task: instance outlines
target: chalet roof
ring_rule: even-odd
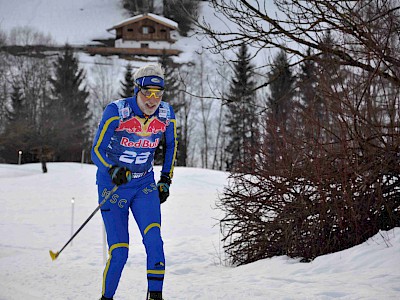
[[[110,31],[127,25],[133,23],[137,22],[140,20],[147,18],[175,30],[179,29],[178,28],[178,24],[172,20],[155,14],[149,13],[145,14],[142,14],[126,19],[115,25],[111,28],[107,29],[107,31]]]

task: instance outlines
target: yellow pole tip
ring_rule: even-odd
[[[59,253],[60,252],[57,252],[55,253],[50,250],[49,252],[51,257],[53,261],[58,257]]]

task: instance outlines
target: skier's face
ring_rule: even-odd
[[[137,94],[137,103],[142,112],[147,115],[152,115],[156,111],[160,104],[164,90],[163,90],[156,86],[145,86],[147,87],[142,87],[140,88],[138,93]]]

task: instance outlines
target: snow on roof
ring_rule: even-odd
[[[178,24],[174,21],[165,17],[161,16],[152,13],[148,13],[146,14],[142,14],[126,19],[115,25],[111,28],[106,30],[109,31],[121,27],[130,23],[133,23],[139,21],[139,20],[147,17],[159,23],[161,23],[173,29],[177,29],[178,28]]]

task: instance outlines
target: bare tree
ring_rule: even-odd
[[[293,65],[314,61],[313,93],[307,95],[310,104],[323,100],[323,105],[305,105],[299,100],[290,120],[293,129],[283,133],[277,129],[262,138],[263,145],[258,149],[251,149],[258,160],[252,174],[248,175],[245,169],[231,174],[229,183],[221,196],[220,206],[226,215],[221,221],[224,236],[225,248],[232,263],[243,264],[267,257],[278,255],[288,255],[309,261],[320,255],[348,248],[364,241],[381,230],[387,230],[400,225],[400,160],[398,155],[400,147],[400,101],[399,28],[400,20],[399,9],[394,1],[275,1],[280,12],[273,19],[258,0],[254,7],[246,1],[212,1],[213,5],[238,25],[232,32],[216,32],[203,24],[203,29],[208,33],[218,51],[229,48],[243,41],[256,47],[277,47],[292,55]],[[263,125],[265,132],[275,126],[267,116]],[[270,154],[269,143],[274,143],[278,157]],[[304,86],[305,76],[297,79],[297,87]],[[319,109],[323,118],[316,117],[315,109]],[[332,36],[331,42],[327,42],[327,34]],[[270,86],[268,82],[259,86]]]
[[[54,43],[52,38],[50,34],[46,35],[39,31],[38,31],[31,27],[27,26],[18,26],[20,27],[15,27],[11,29],[8,39],[8,44],[13,45],[25,46],[32,45],[44,45],[48,46]]]
[[[179,99],[179,103],[183,103],[183,105],[177,113],[177,123],[179,121],[181,130],[179,138],[180,150],[181,150],[177,159],[180,163],[177,165],[194,166],[195,164],[195,156],[193,147],[194,143],[193,133],[195,125],[192,121],[193,109],[193,105],[195,97],[191,94],[192,88],[195,84],[195,80],[192,74],[192,66],[183,65],[179,70],[179,78],[182,83],[182,90],[180,90],[178,95]]]
[[[9,58],[8,60],[8,55],[4,53],[0,53],[0,108],[0,134],[4,131],[6,123],[7,117],[7,108],[9,89],[9,82],[8,78],[10,74],[9,73],[9,68],[8,64]],[[1,42],[0,40],[0,44],[1,46]],[[1,31],[0,34],[1,36]]]
[[[225,129],[225,123],[226,107],[224,101],[219,101],[219,107],[216,109],[217,113],[214,117],[214,123],[216,124],[215,133],[215,141],[213,149],[214,151],[213,160],[211,168],[219,170],[225,170],[226,164],[227,154],[225,150],[227,142],[226,137],[224,133]],[[223,98],[222,94],[225,93],[226,82],[228,82],[228,78],[229,70],[227,64],[223,64],[216,70],[216,74],[217,73],[211,81],[214,83],[211,94],[217,98],[215,99]]]
[[[24,162],[31,162],[36,161],[40,158],[34,148],[48,147],[51,142],[50,137],[50,132],[48,126],[50,121],[45,109],[49,103],[48,94],[49,88],[48,81],[51,71],[50,60],[31,57],[14,57],[9,54],[8,59],[11,67],[7,73],[7,81],[2,83],[5,91],[11,88],[11,84],[15,84],[19,86],[23,101],[19,107],[13,106],[11,100],[6,97],[5,101],[9,104],[7,109],[16,116],[5,123],[4,130],[2,134],[2,147],[0,155],[8,162],[15,162],[16,153],[21,149],[24,154]],[[7,94],[11,96],[11,92]]]
[[[206,54],[200,54],[197,61],[199,62],[198,69],[198,79],[199,83],[198,90],[200,109],[201,120],[202,128],[203,141],[201,149],[202,165],[203,168],[208,168],[209,162],[209,157],[210,147],[209,145],[211,137],[210,136],[210,123],[211,107],[212,103],[208,100],[203,98],[206,94],[206,82],[207,82],[205,69],[207,68],[206,63]]]
[[[226,164],[227,154],[226,149],[227,143],[226,126],[227,98],[226,94],[232,79],[230,77],[233,63],[220,57],[211,56],[205,52],[200,52],[196,60],[196,64],[189,64],[181,69],[181,80],[183,84],[182,91],[184,94],[186,105],[185,112],[189,112],[186,108],[190,109],[190,113],[185,113],[184,119],[188,122],[188,127],[191,133],[189,138],[188,153],[188,165],[222,170],[226,170]]]
[[[94,80],[89,83],[92,104],[92,108],[95,120],[98,120],[107,104],[112,101],[118,98],[118,79],[121,74],[120,69],[112,58],[96,58],[93,66],[90,70],[93,76],[88,76]]]
[[[200,33],[204,34],[212,41],[211,49],[218,52],[234,48],[243,43],[247,44],[259,51],[270,49],[280,48],[293,57],[293,61],[300,62],[305,59],[319,60],[323,54],[328,54],[334,57],[340,65],[353,67],[386,79],[396,85],[400,85],[400,60],[396,52],[400,45],[398,32],[400,28],[399,19],[400,7],[397,1],[382,0],[328,1],[313,0],[307,1],[293,0],[295,1],[274,0],[275,8],[270,1],[220,0],[209,0],[218,14],[222,14],[232,25],[228,24],[223,28],[212,28],[206,19],[196,22]],[[333,47],[322,43],[324,36],[329,31],[337,42]],[[312,57],[308,56],[306,49],[311,49],[314,53]]]

